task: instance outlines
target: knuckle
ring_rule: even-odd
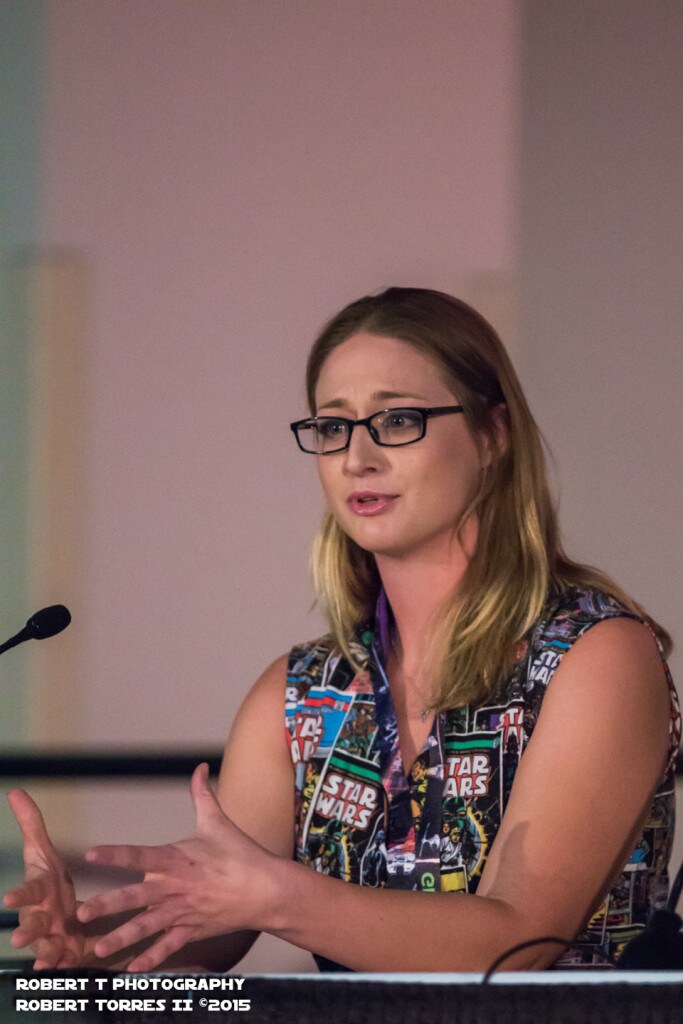
[[[82,913],[87,921],[102,915],[104,909],[102,899],[98,897],[93,897],[82,904]]]
[[[50,939],[40,939],[33,943],[33,948],[36,955],[40,960],[52,963],[57,959],[60,951],[56,942]]]
[[[143,917],[137,916],[130,924],[131,933],[134,939],[142,939],[147,933]]]

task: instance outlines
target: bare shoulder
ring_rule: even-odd
[[[249,690],[240,707],[234,720],[226,748],[225,757],[229,757],[235,748],[242,748],[260,738],[260,747],[273,742],[278,749],[283,746],[285,738],[284,721],[287,663],[288,656],[285,654],[273,661],[261,674]]]
[[[277,711],[282,715],[285,701],[287,668],[289,655],[283,654],[274,660],[261,674],[254,683],[244,699],[236,720],[247,715]]]
[[[538,926],[549,928],[551,934],[573,934],[608,890],[636,842],[666,764],[669,746],[670,696],[661,657],[650,629],[634,619],[618,618],[599,621],[577,639],[562,660],[548,686],[535,727],[516,774],[510,797],[477,893],[501,898],[529,910]]]
[[[570,655],[576,658],[577,651],[585,655],[602,655],[615,660],[621,659],[631,663],[635,658],[642,669],[649,667],[663,677],[662,660],[653,631],[642,621],[626,616],[602,619],[582,634],[574,644],[565,659],[568,664]]]
[[[665,749],[670,717],[670,695],[663,662],[653,632],[643,623],[627,616],[599,621],[577,639],[560,664],[549,686],[539,719],[539,727],[552,716],[557,706],[561,711],[570,701],[574,707],[584,706],[587,718],[592,713],[598,713],[597,725],[624,725],[630,720],[640,731],[647,730],[651,741],[659,734],[661,748]]]
[[[635,619],[623,617],[604,620],[594,625],[578,638],[562,660],[549,685],[523,767],[529,770],[537,758],[544,755],[573,765],[577,778],[586,771],[598,770],[604,784],[615,793],[632,784],[644,800],[662,776],[668,758],[671,715],[670,694],[663,663],[654,636],[648,627]]]

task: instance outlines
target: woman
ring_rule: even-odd
[[[66,966],[119,956],[131,970],[150,970],[169,960],[227,968],[242,956],[260,930],[276,934],[314,953],[320,965],[371,971],[481,971],[514,944],[545,936],[580,937],[579,951],[563,955],[563,942],[535,945],[512,956],[508,966],[523,969],[604,958],[644,925],[648,913],[665,901],[673,818],[673,762],[680,734],[680,717],[664,658],[669,645],[666,633],[605,576],[564,556],[547,487],[539,435],[507,356],[492,328],[469,306],[435,291],[395,288],[354,302],[330,321],[312,348],[307,376],[310,417],[291,425],[300,448],[315,455],[328,509],[314,552],[315,582],[331,633],[278,659],[257,681],[238,714],[226,749],[215,798],[208,787],[206,765],[196,769],[191,786],[198,820],[194,837],[161,848],[101,847],[87,853],[88,860],[144,870],[145,881],[90,899],[78,907],[35,805],[19,790],[10,798],[26,839],[27,873],[24,883],[5,897],[6,906],[23,908],[14,946],[34,945],[37,967]],[[134,916],[95,942],[84,934],[100,916],[122,911]]]

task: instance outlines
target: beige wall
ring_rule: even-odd
[[[221,746],[240,697],[264,666],[293,643],[321,631],[308,579],[307,554],[321,509],[312,463],[297,453],[287,423],[304,412],[302,376],[307,348],[323,320],[348,300],[384,285],[414,283],[468,293],[507,319],[514,254],[514,182],[518,111],[516,11],[510,0],[373,2],[173,0],[62,0],[47,12],[42,228],[34,279],[79,260],[86,267],[82,292],[73,296],[74,313],[85,326],[77,396],[85,419],[78,441],[80,495],[70,530],[71,564],[35,574],[34,599],[71,601],[74,621],[68,634],[31,653],[29,739],[57,745]],[[178,786],[96,784],[31,788],[41,797],[59,843],[175,838],[191,826],[189,800]],[[52,352],[64,342],[58,310],[47,310],[36,346]],[[50,527],[37,515],[33,531],[39,540]],[[69,408],[74,389],[52,388]]]
[[[34,599],[73,600],[74,623],[59,656],[34,651],[27,739],[55,744],[192,746],[221,744],[240,697],[265,663],[319,629],[305,564],[320,508],[312,467],[294,449],[286,425],[303,410],[302,368],[310,341],[321,322],[349,298],[390,283],[416,283],[462,293],[482,304],[512,341],[534,409],[556,455],[565,530],[572,552],[604,565],[676,632],[683,584],[677,536],[681,422],[675,382],[680,379],[680,197],[675,186],[682,160],[672,126],[679,118],[681,7],[644,2],[522,3],[511,0],[347,0],[343,2],[179,0],[66,0],[48,7],[42,225],[44,249],[58,248],[57,263],[83,267],[82,289],[71,297],[83,331],[79,381],[56,395],[85,419],[78,447],[78,502],[69,534],[72,565],[53,565],[43,585],[33,569]],[[191,823],[189,802],[178,786],[99,785],[41,792],[60,842],[173,839]],[[255,969],[307,963],[307,958],[276,950],[251,963]],[[63,345],[57,309],[36,344]],[[34,516],[36,538],[49,527]]]
[[[89,552],[78,569],[84,591],[77,618],[83,645],[81,707],[65,740],[160,742],[223,739],[234,700],[269,660],[319,626],[311,615],[305,556],[320,510],[312,465],[299,458],[286,425],[303,410],[302,369],[312,336],[325,318],[347,299],[387,283],[413,281],[451,288],[475,274],[510,275],[513,252],[513,152],[516,117],[515,18],[510,2],[405,4],[352,2],[332,6],[313,2],[84,2],[69,0],[50,8],[43,225],[45,244],[73,246],[91,265],[88,341],[82,366],[88,422],[82,441],[87,488],[81,514]]]
[[[683,5],[639,0],[576,0],[566,3],[526,2],[521,28],[521,124],[519,289],[521,358],[524,380],[532,405],[552,449],[564,531],[569,551],[607,570],[667,627],[677,644],[670,662],[675,680],[682,679],[683,551],[679,539],[683,493],[683,407],[679,396],[683,373],[681,326],[683,322],[683,193],[680,186],[683,149],[680,115],[683,103]],[[683,825],[679,824],[672,862],[677,869],[683,858]]]

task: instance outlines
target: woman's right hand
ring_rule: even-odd
[[[5,893],[3,902],[7,908],[19,910],[19,925],[11,935],[11,945],[15,948],[30,947],[35,955],[34,969],[71,968],[81,965],[85,954],[85,940],[83,928],[76,918],[77,905],[73,883],[65,864],[50,840],[41,811],[25,790],[15,789],[8,794],[8,799],[23,836],[25,869],[23,883]]]

